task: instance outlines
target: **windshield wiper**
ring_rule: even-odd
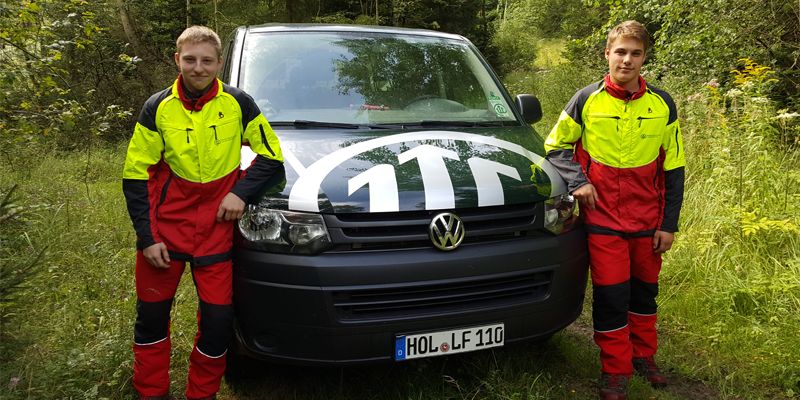
[[[359,129],[363,128],[374,129],[392,129],[392,126],[371,124],[362,124],[346,123],[322,121],[302,120],[296,120],[292,121],[280,121],[270,122],[270,126],[293,126],[299,128],[328,128],[351,129]]]
[[[489,127],[506,126],[505,121],[461,121],[457,120],[453,121],[443,120],[424,120],[414,123],[404,123],[403,126],[440,127],[446,127],[450,126],[459,127]],[[512,120],[507,122],[513,122]]]

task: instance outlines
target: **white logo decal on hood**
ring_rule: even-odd
[[[374,149],[397,143],[430,140],[458,140],[494,146],[522,155],[543,169],[550,179],[553,193],[562,193],[566,189],[561,179],[552,166],[541,157],[519,145],[496,138],[469,133],[442,131],[421,131],[382,137],[357,143],[326,155],[303,170],[291,190],[288,205],[290,210],[319,212],[318,194],[322,183],[326,176],[339,165],[360,154]],[[458,160],[458,155],[453,151],[423,144],[397,155],[400,164],[417,159],[422,177],[426,201],[425,209],[442,209],[455,207],[453,186],[443,158]],[[365,185],[370,186],[370,212],[384,212],[399,211],[398,189],[393,165],[380,164],[350,179],[347,186],[349,195]],[[480,206],[504,204],[503,190],[498,173],[521,181],[519,173],[515,168],[494,161],[471,157],[467,162],[475,179]]]

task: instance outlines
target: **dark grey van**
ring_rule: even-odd
[[[378,27],[315,25],[268,25],[238,28],[227,46],[223,80],[251,94],[281,140],[287,174],[273,182],[258,204],[250,205],[239,224],[234,263],[234,300],[236,312],[237,354],[283,362],[331,365],[398,361],[484,349],[549,336],[573,322],[581,312],[588,271],[585,231],[575,217],[573,201],[561,179],[543,157],[543,142],[529,125],[542,117],[538,100],[531,95],[510,96],[475,47],[464,37],[432,31]]]

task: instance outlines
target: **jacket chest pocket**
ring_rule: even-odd
[[[641,139],[651,139],[655,138],[660,139],[667,121],[667,116],[638,116],[635,121],[635,128]]]
[[[168,155],[184,156],[190,153],[195,154],[196,134],[191,126],[163,124],[160,129],[165,147],[165,153]]]
[[[619,132],[621,117],[613,114],[599,113],[591,113],[587,115],[586,125],[587,130],[603,132],[609,134]]]
[[[236,139],[241,140],[241,125],[238,118],[226,118],[209,125],[207,129],[213,134],[213,144],[218,145],[225,144]]]
[[[619,149],[621,141],[620,129],[621,119],[618,115],[598,113],[590,113],[585,120],[584,139],[584,146],[591,156],[595,157],[611,165],[615,165],[619,155]]]

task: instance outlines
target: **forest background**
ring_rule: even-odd
[[[189,24],[206,24],[226,36],[235,26],[273,22],[306,22],[372,24],[434,29],[462,34],[475,42],[513,94],[533,93],[541,99],[546,117],[534,127],[545,136],[574,91],[601,77],[605,68],[602,52],[608,28],[628,18],[644,22],[654,37],[654,47],[642,72],[649,82],[670,91],[678,104],[688,158],[686,198],[676,245],[666,256],[660,295],[662,346],[660,359],[676,384],[666,391],[655,391],[634,379],[633,398],[795,398],[800,395],[800,161],[800,0],[427,0],[98,0],[24,0],[0,2],[0,285],[0,399],[132,398],[130,342],[135,300],[132,275],[133,235],[121,195],[120,173],[126,145],[139,108],[150,94],[166,86],[177,73],[172,61],[175,37]],[[266,367],[260,379],[235,387],[223,385],[222,398],[309,398],[532,399],[592,397],[598,367],[585,312],[576,325],[543,344],[530,344],[385,368],[326,370]],[[185,380],[186,360],[194,336],[194,295],[189,281],[178,294],[173,319],[175,395]]]

